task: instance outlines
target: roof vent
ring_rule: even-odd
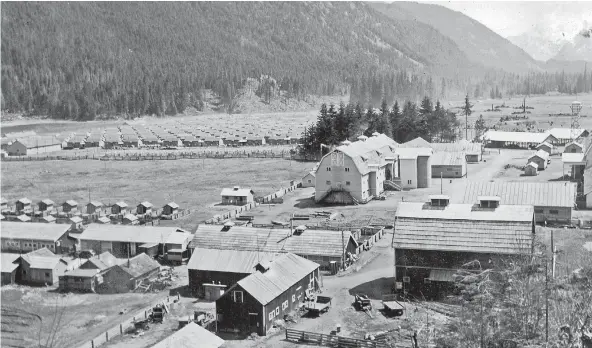
[[[256,271],[258,271],[262,273],[265,273],[268,269],[269,271],[270,266],[270,262],[266,261],[260,261],[255,267]]]
[[[238,186],[234,186],[233,189],[235,191],[237,191],[241,188]]]
[[[308,228],[305,225],[301,225],[296,227],[293,234],[296,235],[300,235]]]
[[[496,196],[479,196],[478,198],[480,207],[483,208],[497,208],[499,205],[500,201],[500,197]]]
[[[429,198],[431,207],[432,206],[440,206],[444,207],[449,205],[450,197],[446,195],[430,195]]]
[[[369,138],[363,135],[359,136],[357,139],[360,141],[365,141]]]

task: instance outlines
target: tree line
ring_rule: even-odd
[[[421,137],[429,142],[451,142],[457,140],[460,124],[455,113],[444,108],[438,99],[434,105],[431,97],[425,96],[419,105],[411,101],[405,101],[401,107],[397,101],[390,107],[386,100],[382,101],[380,109],[376,109],[372,106],[363,108],[361,103],[342,103],[338,106],[322,104],[316,122],[306,126],[302,136],[303,141],[299,149],[301,155],[307,158],[316,158],[323,153],[323,145],[328,147],[340,145],[344,140],[356,141],[358,136],[362,135],[369,136],[376,132],[387,135],[399,143],[404,143],[417,137]]]

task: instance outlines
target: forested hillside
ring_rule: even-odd
[[[265,103],[282,98],[303,99],[309,95],[350,95],[350,102],[377,105],[384,99],[390,104],[395,100],[419,100],[426,96],[441,98],[468,93],[477,96],[488,94],[489,89],[499,88],[504,95],[532,91],[536,79],[553,80],[543,88],[554,90],[556,78],[531,76],[525,71],[520,75],[485,68],[478,62],[472,62],[453,40],[428,24],[411,17],[394,19],[377,11],[368,3],[348,2],[71,2],[7,2],[2,4],[2,74],[1,108],[5,111],[67,119],[88,120],[100,115],[175,115],[190,107],[202,110],[206,91],[213,92],[230,111],[236,95],[248,89]],[[568,86],[576,85],[576,75],[562,75]]]
[[[2,4],[2,109],[46,113],[65,118],[91,119],[99,113],[175,114],[191,104],[199,108],[202,88],[212,89],[226,100],[230,98],[246,77],[259,77],[264,74],[275,78],[260,85],[272,91],[276,86],[296,96],[307,94],[334,94],[345,88],[348,78],[386,69],[434,71],[451,74],[468,66],[466,58],[453,43],[431,28],[411,22],[400,23],[389,20],[362,3],[338,3],[244,2],[104,3],[100,2],[46,3],[21,2]],[[426,39],[439,42],[439,48],[428,45]]]

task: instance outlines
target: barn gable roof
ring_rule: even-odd
[[[169,238],[171,234],[177,231],[183,231],[178,228],[174,227],[141,226],[133,225],[122,225],[100,224],[93,223],[88,225],[86,229],[79,235],[79,240],[105,241],[120,242],[153,243],[164,243]]]
[[[255,266],[262,260],[271,260],[279,254],[272,252],[263,252],[251,250],[225,250],[201,248],[194,248],[191,258],[188,263],[188,269],[207,271],[212,271],[249,274],[255,272]]]
[[[159,263],[146,254],[142,253],[128,260],[122,262],[118,265],[115,266],[131,276],[133,278],[135,278],[143,275],[160,268]]]
[[[53,224],[37,223],[25,224],[18,222],[2,222],[1,224],[2,238],[13,239],[44,240],[42,241],[50,240],[55,242],[61,238],[67,232],[71,225],[63,224]]]
[[[385,160],[386,157],[396,157],[395,149],[399,144],[384,134],[378,134],[366,138],[366,140],[359,140],[346,145],[342,145],[338,147],[330,153],[324,156],[321,162],[333,152],[341,152],[351,158],[359,172],[363,175],[371,171],[368,164],[372,163],[382,165],[386,163]]]

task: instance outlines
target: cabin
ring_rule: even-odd
[[[151,214],[153,206],[152,203],[145,201],[138,205],[136,210],[137,214],[143,215],[144,214]]]
[[[190,253],[188,247],[189,244],[192,240],[193,235],[189,232],[180,232],[171,234],[165,243],[166,255],[166,260],[178,264],[182,264],[189,260],[189,255]]]
[[[17,253],[0,253],[1,284],[2,286],[16,283],[16,276],[19,271],[20,265],[18,261],[21,255]]]
[[[61,292],[95,292],[96,286],[103,283],[103,278],[98,269],[79,269],[81,268],[65,272],[63,275],[59,276],[58,289]]]
[[[221,193],[222,201],[222,205],[246,205],[254,202],[254,198],[253,196],[254,192],[250,189],[242,189],[238,186],[234,186],[232,189],[228,188],[224,188]]]
[[[534,176],[538,175],[538,166],[537,164],[533,162],[529,162],[524,168],[524,175],[527,176]]]
[[[66,213],[71,212],[69,213],[73,213],[77,211],[78,204],[76,201],[72,200],[68,200],[62,204],[62,211]]]
[[[74,216],[69,219],[70,225],[71,226],[70,229],[73,233],[75,231],[77,232],[82,231],[84,227],[83,224],[83,219],[79,216]]]
[[[316,175],[314,171],[312,171],[308,173],[302,178],[302,186],[303,188],[310,187],[315,187],[316,181]]]
[[[547,152],[549,156],[552,155],[552,151],[553,151],[554,147],[553,145],[547,142],[544,142],[536,146],[536,150],[541,150]]]
[[[20,256],[20,261],[21,269],[20,282],[27,285],[31,285],[42,286],[47,285],[51,286],[59,283],[59,277],[65,273],[68,263],[60,257],[54,254],[46,248],[25,254]]]
[[[163,215],[172,215],[178,213],[179,209],[179,205],[174,202],[169,202],[163,207],[162,212]]]
[[[563,153],[583,153],[584,151],[583,145],[579,143],[575,142],[571,142],[567,144],[566,143]]]
[[[89,214],[99,214],[104,204],[98,201],[90,201],[86,206],[86,213]]]
[[[500,197],[490,196],[481,196],[475,203],[461,204],[450,203],[449,196],[430,196],[429,202],[400,202],[395,216],[395,227],[393,239],[395,258],[395,288],[398,293],[422,294],[428,298],[440,298],[454,290],[455,286],[453,275],[468,262],[477,261],[481,269],[502,269],[505,261],[511,261],[515,257],[527,257],[533,253],[535,228],[534,221],[534,206],[504,204]]]
[[[38,202],[38,210],[43,212],[47,211],[51,211],[54,210],[54,204],[55,204],[52,200],[48,199],[41,200],[43,201]]]
[[[431,172],[432,178],[461,178],[466,176],[467,172],[467,166],[465,154],[461,152],[437,152],[432,155]]]
[[[537,152],[528,158],[528,162],[526,163],[533,163],[537,164],[538,170],[543,170],[547,167],[549,159],[549,153],[545,151],[541,150],[538,150]]]
[[[140,222],[137,216],[133,214],[129,213],[127,214],[125,214],[122,218],[122,223],[126,225],[138,225]]]
[[[111,209],[111,213],[116,215],[125,214],[127,213],[128,209],[128,205],[123,200],[112,205]]]
[[[27,198],[21,198],[15,202],[16,212],[19,213],[24,213],[32,211],[31,200]]]
[[[274,324],[274,320],[283,319],[285,315],[297,310],[308,294],[318,289],[320,276],[318,264],[291,253],[285,253],[270,262],[264,262],[257,264],[255,272],[240,280],[226,291],[221,297],[216,300],[216,314],[218,319],[217,328],[219,332],[238,332],[247,334],[254,333],[264,336]]]

